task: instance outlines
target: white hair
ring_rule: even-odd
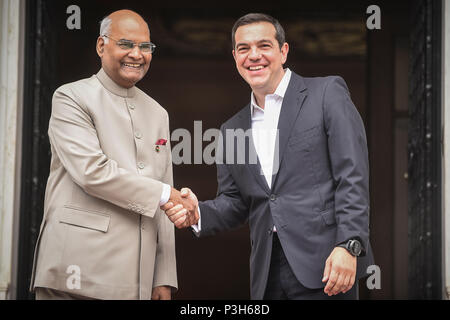
[[[106,37],[103,36],[109,36],[111,29],[112,19],[107,16],[101,21],[100,26],[100,37],[103,37],[106,44],[110,40]]]

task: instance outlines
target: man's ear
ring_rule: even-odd
[[[281,48],[282,60],[282,64],[284,64],[287,60],[288,53],[289,51],[289,46],[287,42],[285,42]]]
[[[233,58],[236,60],[235,50],[233,48],[232,52]]]
[[[102,58],[104,51],[105,42],[103,37],[99,36],[101,37],[98,37],[96,46],[96,50],[99,57]]]

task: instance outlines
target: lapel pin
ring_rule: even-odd
[[[157,143],[156,141],[155,151],[158,152],[160,151],[160,146],[165,146],[167,142],[167,140],[165,139],[158,139]]]

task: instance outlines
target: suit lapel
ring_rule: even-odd
[[[272,179],[272,190],[278,178],[278,173],[280,169],[290,135],[299,113],[307,96],[307,90],[303,78],[292,72],[291,79],[283,100],[278,125],[278,137],[275,148],[273,169],[274,168]]]
[[[256,149],[254,143],[253,136],[250,131],[247,131],[252,128],[251,126],[251,113],[250,105],[249,103],[241,114],[240,118],[239,116],[240,122],[236,128],[243,128],[244,132],[250,132],[249,139],[249,144],[245,143],[246,160],[245,162],[247,167],[253,174],[257,182],[263,189],[266,193],[270,193],[270,190],[262,170],[259,159],[257,155]],[[251,158],[250,155],[255,155],[257,162],[256,164],[250,162]],[[235,149],[236,154],[241,151]],[[235,146],[236,149],[236,143]]]

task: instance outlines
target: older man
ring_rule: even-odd
[[[51,144],[52,158],[45,198],[45,211],[36,247],[31,288],[36,290],[36,299],[75,299],[79,298],[108,299],[171,299],[171,290],[177,288],[176,264],[173,226],[159,207],[169,200],[189,208],[190,204],[180,196],[179,192],[172,188],[172,172],[168,114],[158,103],[135,86],[147,72],[156,46],[150,42],[150,33],[147,23],[137,13],[127,10],[121,10],[111,14],[102,21],[96,48],[102,64],[101,70],[90,78],[67,84],[57,89],[54,95],[48,133]]]

